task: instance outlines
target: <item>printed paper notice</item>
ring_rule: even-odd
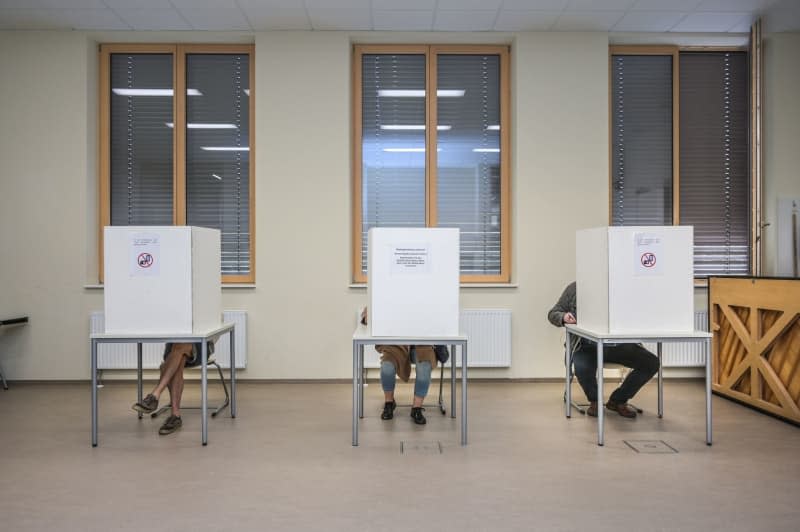
[[[391,266],[390,270],[393,274],[397,273],[402,274],[425,273],[429,272],[431,268],[430,246],[426,243],[421,244],[416,243],[405,245],[391,246]]]
[[[129,272],[131,277],[146,276],[158,276],[160,272],[160,250],[159,235],[152,233],[133,233],[130,235],[129,248]]]
[[[664,258],[664,253],[662,237],[659,235],[651,233],[634,233],[634,276],[641,276],[661,275]]]

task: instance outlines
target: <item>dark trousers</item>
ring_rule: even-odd
[[[604,349],[604,362],[619,364],[632,369],[620,386],[612,393],[609,399],[617,403],[625,403],[635,395],[656,373],[659,367],[658,358],[639,344],[621,344],[613,345],[605,344]],[[573,362],[574,372],[587,398],[591,403],[597,401],[598,394],[597,385],[597,359],[596,344],[586,340],[582,340],[581,344],[573,354]]]

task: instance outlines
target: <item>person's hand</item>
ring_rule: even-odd
[[[361,318],[360,320],[363,325],[367,325],[368,312],[367,307],[364,307],[361,313]]]
[[[571,312],[568,312],[564,314],[563,319],[563,323],[566,324],[576,324],[577,322],[576,318],[575,317]]]

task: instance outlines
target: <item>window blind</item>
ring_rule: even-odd
[[[460,229],[460,268],[462,274],[499,274],[501,267],[500,194],[501,190],[500,169],[500,58],[496,55],[469,55],[453,54],[437,56],[437,223],[438,227],[456,227]]]
[[[672,56],[663,55],[613,55],[611,68],[612,86],[611,118],[612,122],[612,225],[672,225],[673,135]]]
[[[250,159],[249,120],[249,56],[245,54],[187,54],[186,59],[187,87],[198,92],[201,96],[187,97],[186,112],[186,224],[220,229],[222,274],[243,275],[250,273],[250,221],[249,166]]]
[[[694,267],[696,276],[721,275],[747,275],[750,267],[750,211],[748,137],[748,117],[749,101],[747,56],[745,52],[681,52],[680,57],[680,224],[694,226]]]
[[[168,54],[111,54],[110,61],[110,212],[112,225],[173,225],[173,131],[166,124],[173,122],[173,75],[172,56]]]
[[[367,233],[371,227],[425,227],[426,125],[426,62],[424,54],[364,54],[362,58],[362,205],[361,244],[362,250],[361,271],[366,273],[368,261],[368,242]]]

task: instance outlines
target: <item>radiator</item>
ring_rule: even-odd
[[[468,338],[468,367],[509,367],[511,363],[511,311],[507,309],[465,309],[460,312],[460,329]],[[366,368],[378,368],[380,364],[379,360],[380,356],[372,346],[366,346],[364,353],[364,363]],[[456,356],[456,364],[461,366],[461,354],[459,351]]]
[[[662,344],[662,355],[663,359],[662,364],[665,367],[705,367],[707,353],[706,342],[671,342]],[[708,331],[708,315],[707,311],[703,311],[694,313],[694,321],[695,329],[701,331]],[[654,343],[645,343],[644,346],[655,354],[658,346]]]
[[[136,344],[118,344],[107,343],[98,345],[98,369],[136,369],[137,364]],[[235,361],[237,370],[246,368],[246,358],[247,350],[246,337],[246,311],[232,310],[223,312],[223,323],[235,322],[235,340],[236,346]],[[162,361],[164,350],[164,343],[142,343],[143,369],[157,369]],[[225,369],[230,367],[230,356],[229,335],[225,334],[216,343],[214,356],[218,364]],[[104,312],[96,311],[90,314],[90,333],[103,333],[105,329],[104,322]]]

